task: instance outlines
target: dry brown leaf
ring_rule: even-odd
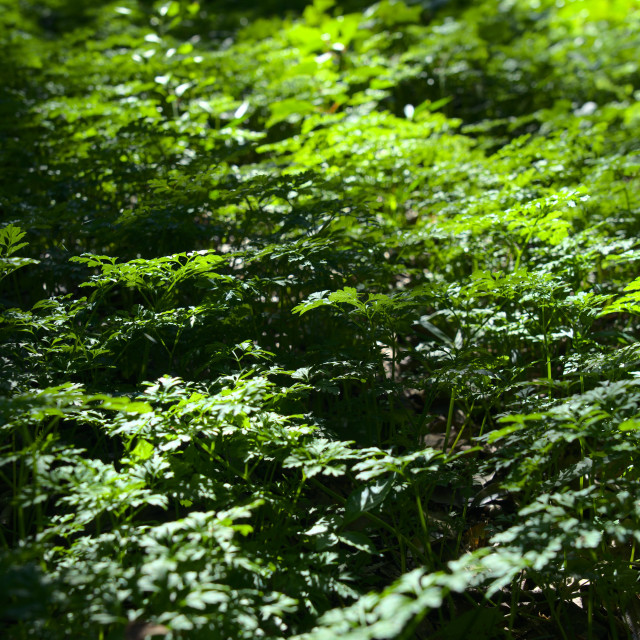
[[[155,636],[164,636],[168,634],[170,630],[163,625],[144,621],[133,621],[128,624],[125,630],[124,640],[143,640],[148,637]]]

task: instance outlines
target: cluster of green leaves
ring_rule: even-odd
[[[292,638],[296,640],[440,638],[570,638],[636,638],[640,630],[637,543],[640,539],[638,438],[640,433],[640,285],[636,265],[640,257],[640,4],[635,0],[424,1],[247,3],[152,0],[8,0],[0,13],[0,212],[0,545],[0,627],[7,638],[143,638],[145,633],[177,638]]]

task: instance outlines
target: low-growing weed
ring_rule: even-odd
[[[10,1],[0,14],[0,164],[0,591],[0,634],[8,638],[183,638],[333,640],[507,638],[636,639],[640,629],[638,594],[640,381],[638,246],[640,8],[635,0],[608,2],[519,0],[497,3],[379,1],[250,3],[128,0],[98,4],[50,0],[33,4]]]

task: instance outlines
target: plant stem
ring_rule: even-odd
[[[443,447],[443,454],[447,452],[450,434],[453,418],[455,398],[456,397],[454,388],[452,388],[450,398],[446,427],[444,442]]]

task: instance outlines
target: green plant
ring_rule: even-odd
[[[510,0],[503,2],[343,2],[231,3],[49,0],[36,3],[10,1],[0,14],[0,165],[0,453],[0,628],[8,638],[129,637],[149,623],[171,638],[393,638],[634,638],[638,632],[638,434],[640,430],[638,283],[639,78],[640,10],[635,0],[608,2]]]

